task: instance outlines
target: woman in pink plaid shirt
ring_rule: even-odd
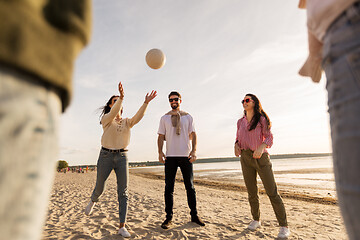
[[[272,164],[268,153],[266,149],[271,147],[273,143],[273,136],[271,132],[271,123],[269,118],[263,110],[259,100],[254,94],[247,94],[242,102],[244,110],[244,115],[237,123],[237,130],[235,146],[235,156],[241,156],[240,159],[244,179],[247,190],[253,221],[249,224],[248,229],[255,230],[261,226],[260,219],[259,200],[257,182],[257,174],[259,175],[263,183],[266,192],[270,200],[280,227],[279,231],[278,238],[285,238],[289,237],[290,233],[288,226],[285,208],[282,200],[278,192],[272,169]]]

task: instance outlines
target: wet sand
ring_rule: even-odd
[[[129,188],[129,204],[127,224],[132,239],[276,239],[278,231],[278,225],[269,200],[265,194],[260,194],[260,200],[262,227],[257,231],[253,232],[245,229],[251,220],[251,216],[246,192],[240,188],[234,188],[220,182],[208,183],[195,182],[199,214],[207,225],[202,227],[190,222],[190,218],[185,189],[181,179],[175,184],[174,200],[174,226],[170,229],[164,231],[160,226],[165,217],[164,208],[164,181],[162,177],[145,173],[135,172],[131,169]],[[49,209],[42,239],[124,239],[117,234],[119,220],[115,173],[111,174],[107,182],[105,190],[92,215],[87,217],[84,213],[84,209],[88,202],[95,183],[96,175],[95,171],[83,174],[75,173],[57,173],[55,179],[51,197],[49,204]],[[346,239],[345,231],[338,207],[335,202],[298,200],[284,196],[283,198],[287,212],[289,225],[292,233],[290,239]]]
[[[277,183],[278,190],[282,197],[326,204],[337,204],[337,198],[333,179],[330,183],[327,179],[322,182],[317,179],[310,179],[316,175],[329,174],[333,175],[333,170],[330,168],[317,168],[315,169],[298,169],[274,171],[274,175]],[[199,168],[194,170],[194,180],[195,184],[213,188],[247,192],[242,175],[241,170],[217,169],[215,173],[213,169],[203,169]],[[137,167],[130,170],[133,174],[147,178],[158,179],[165,179],[163,167]],[[320,182],[320,184],[306,184],[301,181],[291,181],[290,175],[305,176],[309,175],[311,178],[304,178],[304,182]],[[260,194],[265,194],[265,190],[259,177],[258,178],[258,185]],[[176,177],[181,183],[182,179],[181,171],[179,169]]]

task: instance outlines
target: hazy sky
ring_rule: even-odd
[[[132,117],[142,104],[146,93],[154,89],[158,91],[158,97],[151,102],[142,121],[132,128],[131,142],[129,146],[129,161],[150,161],[157,160],[157,130],[160,117],[170,109],[167,96],[170,91],[177,90],[182,94],[182,108],[193,116],[198,137],[197,158],[233,156],[233,147],[236,130],[236,122],[243,114],[241,101],[246,93],[252,93],[258,96],[273,125],[274,146],[269,150],[270,154],[331,152],[330,143],[325,78],[318,84],[311,83],[311,79],[300,77],[297,73],[307,55],[306,12],[297,8],[297,1],[239,0],[154,0],[150,1],[130,0],[94,0],[93,15],[93,30],[91,42],[78,58],[74,75],[74,96],[71,105],[63,116],[60,131],[60,159],[65,159],[70,165],[87,164],[96,164],[100,148],[102,130],[97,109],[105,104],[111,95],[118,94],[117,83],[121,80],[125,88],[124,117]],[[145,62],[145,54],[152,48],[162,49],[167,58],[165,66],[159,70],[150,69]]]

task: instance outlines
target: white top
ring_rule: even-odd
[[[193,119],[190,114],[180,117],[180,135],[176,135],[176,128],[172,126],[171,115],[165,115],[161,117],[159,127],[158,134],[165,135],[166,147],[166,156],[168,157],[174,156],[181,157],[185,157],[189,156],[191,149],[190,138],[190,134],[195,131]]]

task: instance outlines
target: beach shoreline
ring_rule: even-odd
[[[337,205],[338,203],[336,196],[328,196],[324,197],[317,194],[316,190],[308,194],[299,192],[299,187],[291,185],[286,186],[286,188],[284,184],[278,185],[284,188],[278,190],[282,198],[287,198],[299,200],[309,202],[324,204]],[[247,192],[247,190],[244,182],[241,180],[237,183],[231,183],[222,179],[212,179],[200,178],[194,180],[194,185],[200,185],[205,187],[212,188],[229,191],[236,191]],[[165,176],[164,175],[148,172],[136,172],[138,173],[133,172],[134,175],[150,179],[165,180]],[[259,183],[259,193],[266,195],[265,189]],[[176,180],[178,182],[183,182],[182,178],[178,173]]]
[[[127,220],[127,228],[132,235],[130,239],[251,239],[276,239],[278,231],[278,224],[269,200],[265,194],[259,194],[262,226],[259,230],[254,232],[247,230],[247,226],[251,220],[251,216],[246,192],[235,190],[225,190],[220,187],[209,187],[195,182],[198,210],[200,217],[205,221],[206,226],[202,227],[190,222],[190,211],[187,205],[187,199],[184,184],[176,181],[174,195],[174,224],[171,229],[165,230],[160,227],[161,223],[165,218],[164,205],[164,180],[160,178],[156,179],[138,175],[130,171],[129,182],[129,206]],[[91,216],[85,216],[84,209],[90,199],[96,178],[96,171],[87,173],[56,173],[51,197],[49,202],[48,213],[42,239],[124,239],[116,233],[119,226],[119,220],[116,177],[113,171],[107,181],[105,189]],[[341,216],[337,205],[303,201],[284,197],[284,202],[287,213],[289,226],[292,233],[290,239],[347,239]]]
[[[288,158],[272,159],[272,167],[277,185],[278,191],[283,198],[295,199],[310,202],[337,205],[337,198],[331,157],[326,156],[324,157],[302,158]],[[194,183],[198,185],[226,190],[247,192],[242,174],[241,165],[238,158],[237,161],[227,162],[219,162],[199,163],[193,164],[194,179]],[[154,179],[164,179],[164,166],[148,166],[142,167],[130,168],[130,172],[139,176]],[[258,176],[257,180],[260,194],[266,194],[260,177]],[[178,169],[176,177],[177,181],[182,181],[181,171]]]

